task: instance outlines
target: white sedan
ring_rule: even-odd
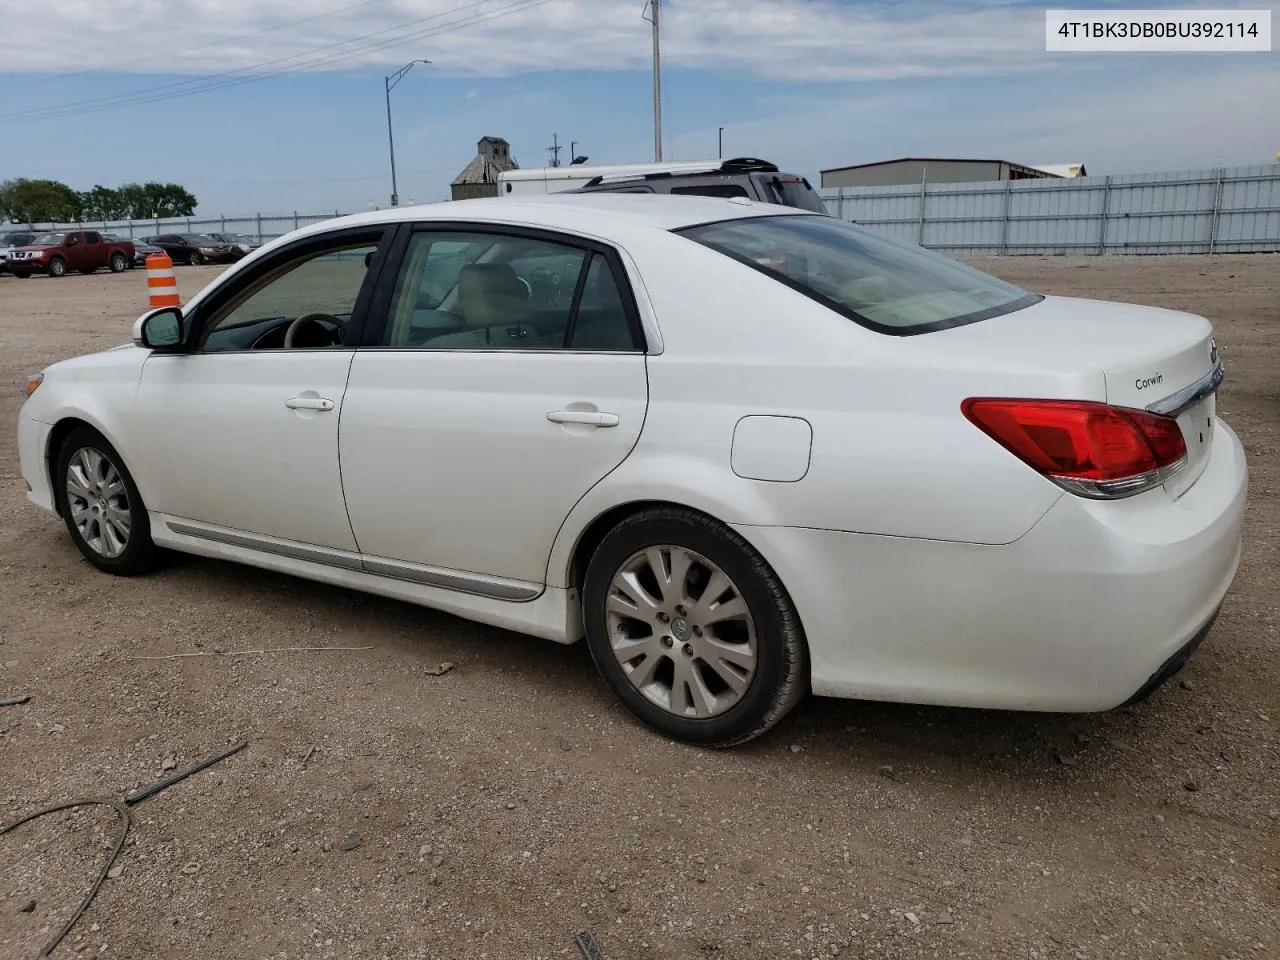
[[[265,245],[217,278],[186,305],[143,314],[130,345],[54,364],[29,380],[18,433],[29,500],[61,517],[83,556],[106,572],[128,575],[149,569],[161,548],[217,557],[420,604],[565,644],[584,638],[607,685],[642,720],[670,737],[716,747],[746,742],[776,724],[805,694],[1040,711],[1102,711],[1141,698],[1179,668],[1208,630],[1237,570],[1246,487],[1246,461],[1236,434],[1214,414],[1222,368],[1207,320],[1163,309],[1035,295],[941,256],[827,216],[739,199],[592,194],[470,201],[376,211],[307,227]]]

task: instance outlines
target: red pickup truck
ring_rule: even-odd
[[[19,277],[27,277],[36,272],[43,272],[52,277],[62,277],[72,269],[88,275],[102,267],[108,267],[112,272],[121,273],[132,263],[135,251],[130,241],[107,242],[99,232],[88,230],[75,231],[57,231],[40,234],[29,244],[4,251],[6,269]]]

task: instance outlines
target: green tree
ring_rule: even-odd
[[[64,183],[52,180],[17,178],[0,183],[0,214],[16,223],[70,222],[79,219],[81,214],[81,196]]]
[[[127,216],[134,219],[160,219],[193,215],[198,202],[196,197],[179,184],[169,183],[148,182],[144,184],[130,183],[122,185],[116,192],[120,200],[121,207],[127,210]]]
[[[121,199],[119,191],[96,184],[92,190],[80,193],[81,211],[83,220],[117,220],[126,218],[128,214],[128,207]]]

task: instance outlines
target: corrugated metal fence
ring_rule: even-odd
[[[1001,254],[1114,254],[1280,252],[1280,164],[1207,170],[1098,177],[826,189],[822,193],[831,213],[954,256]],[[236,233],[263,242],[303,226],[341,215],[338,210],[331,214],[293,214],[86,223],[82,225],[134,238],[169,233]]]
[[[1280,164],[1193,171],[1097,177],[871,187],[829,188],[821,191],[830,213],[953,256],[1005,254],[1132,254],[1280,252]]]
[[[36,225],[37,230],[74,229],[99,229],[103,232],[116,234],[130,239],[176,233],[222,233],[246,236],[258,242],[266,242],[300,227],[341,216],[339,210],[332,213],[308,214],[295,212],[281,215],[254,214],[246,216],[207,218],[196,217],[149,220],[105,221],[90,221],[79,223]]]

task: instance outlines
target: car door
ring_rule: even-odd
[[[177,519],[179,532],[226,540],[230,531],[354,553],[356,546],[345,511],[338,462],[338,427],[355,343],[360,336],[385,228],[376,226],[300,240],[240,273],[195,308],[182,352],[153,354],[144,365],[136,404],[149,508]],[[285,553],[288,544],[253,543],[261,548]]]
[[[68,232],[65,236],[62,254],[66,262],[68,272],[81,269],[85,266],[85,251],[84,234],[77,231]]]
[[[84,243],[82,249],[82,259],[81,269],[90,270],[99,268],[107,265],[106,247],[101,235],[93,231],[85,231],[84,236]]]
[[[370,571],[507,599],[528,598],[540,591],[555,534],[577,500],[628,456],[639,436],[648,403],[643,334],[627,277],[617,253],[603,245],[557,234],[469,225],[416,228],[409,237],[394,284],[383,284],[382,330],[369,329],[369,345],[356,352],[342,416],[340,443],[343,483],[353,530]]]

